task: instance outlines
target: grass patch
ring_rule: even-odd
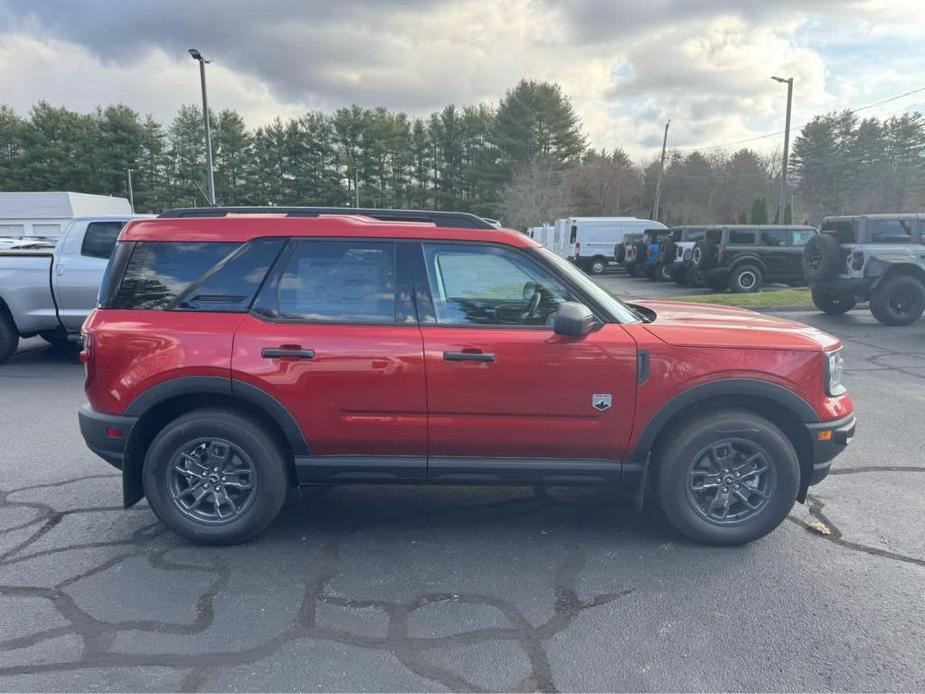
[[[732,293],[719,293],[673,297],[666,299],[672,301],[721,305],[746,308],[813,308],[810,288],[792,288],[788,289],[772,290],[738,294]]]

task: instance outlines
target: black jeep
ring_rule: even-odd
[[[710,228],[692,249],[691,264],[706,284],[716,291],[728,288],[734,292],[755,292],[765,283],[785,283],[795,285],[804,284],[804,277],[802,261],[803,248],[809,240],[819,233],[811,226],[731,225]]]

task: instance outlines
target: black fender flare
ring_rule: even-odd
[[[741,256],[736,256],[733,260],[729,267],[729,272],[731,276],[742,264],[754,264],[758,266],[763,274],[767,274],[766,266],[763,260],[758,255],[752,254]]]
[[[303,433],[295,418],[289,410],[273,396],[258,387],[226,377],[210,376],[193,376],[172,379],[153,386],[136,397],[125,410],[124,416],[141,417],[153,407],[172,398],[185,395],[215,394],[236,397],[261,411],[279,425],[294,456],[309,456],[309,448]]]
[[[648,460],[649,453],[658,436],[670,420],[684,410],[700,402],[713,398],[727,396],[752,396],[773,402],[789,411],[803,423],[819,423],[820,417],[804,399],[795,393],[779,385],[763,380],[742,378],[716,381],[692,387],[680,393],[663,405],[647,424],[638,440],[631,456],[631,461],[645,464]]]

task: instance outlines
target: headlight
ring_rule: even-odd
[[[847,391],[841,383],[844,370],[844,360],[841,348],[837,350],[826,354],[826,391],[829,396],[838,396],[843,394]]]

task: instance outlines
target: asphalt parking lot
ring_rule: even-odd
[[[847,378],[861,421],[856,442],[836,463],[836,469],[774,534],[743,548],[697,546],[674,535],[651,508],[640,514],[610,491],[467,488],[337,488],[292,497],[279,521],[254,543],[216,550],[191,546],[165,530],[145,505],[122,511],[119,475],[85,448],[77,428],[76,409],[82,401],[82,370],[73,351],[55,351],[37,339],[22,342],[19,354],[0,370],[0,690],[13,691],[568,690],[864,690],[917,691],[925,687],[925,319],[907,328],[884,328],[863,309],[835,318],[808,311],[787,314],[839,335],[847,346]],[[637,297],[679,293],[674,287],[607,274],[601,284]],[[831,532],[824,536],[805,527],[818,520]]]

